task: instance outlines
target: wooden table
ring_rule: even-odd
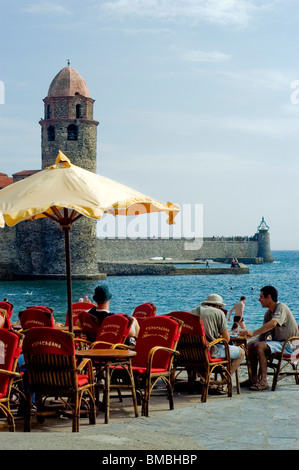
[[[104,397],[105,419],[105,423],[109,423],[110,397],[110,393],[111,389],[130,389],[132,394],[135,416],[138,417],[138,410],[134,379],[132,369],[131,359],[136,355],[135,351],[123,349],[103,349],[91,348],[93,349],[81,350],[77,350],[75,354],[78,357],[91,359],[97,371],[97,375],[98,389],[99,387],[101,378],[104,378]],[[120,366],[125,371],[126,371],[130,379],[129,384],[119,383],[115,384],[111,384],[111,377],[115,369]]]
[[[239,346],[243,346],[245,351],[245,354],[246,362],[240,365],[246,365],[247,367],[248,373],[248,377],[250,381],[252,376],[251,372],[251,368],[248,356],[248,345],[247,340],[252,339],[252,337],[250,336],[243,336],[240,335],[236,336],[232,336],[231,335],[230,340],[234,345]]]
[[[56,328],[63,331],[69,332],[69,326],[55,326],[55,328]],[[82,328],[79,326],[74,325],[73,327],[73,331],[74,333],[78,332],[80,332],[78,333],[83,332]]]

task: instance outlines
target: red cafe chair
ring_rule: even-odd
[[[231,363],[227,341],[223,338],[219,338],[212,342],[207,342],[202,322],[200,317],[184,311],[173,311],[167,315],[177,318],[183,322],[182,330],[178,344],[177,350],[180,354],[175,359],[175,370],[174,379],[177,378],[182,370],[186,370],[188,377],[188,382],[189,392],[194,389],[196,376],[200,378],[202,389],[201,401],[206,403],[212,373],[220,374],[221,380],[213,380],[213,385],[221,385],[226,384],[228,387],[228,397],[232,397]],[[212,358],[210,351],[212,346],[219,343],[225,345],[225,358]],[[237,393],[240,393],[239,377],[236,372]]]
[[[15,431],[15,424],[14,417],[11,411],[10,405],[11,391],[15,378],[21,378],[21,374],[17,372],[18,360],[21,352],[24,335],[14,331],[9,331],[1,327],[0,332],[0,412],[4,415],[7,420],[7,425],[2,425],[2,427],[8,426],[10,432]]]
[[[90,348],[96,348],[100,349],[109,348],[114,348],[121,344],[124,344],[126,339],[130,332],[132,321],[132,317],[124,314],[114,314],[107,317],[103,320],[95,340],[90,346]]]
[[[154,304],[152,303],[145,303],[136,307],[132,315],[135,319],[136,318],[140,326],[141,323],[144,319],[152,317],[156,315],[156,308]]]
[[[65,410],[59,410],[59,414],[72,413],[72,432],[79,432],[80,409],[82,400],[86,403],[90,424],[96,424],[95,391],[92,363],[90,359],[84,359],[78,367],[75,355],[74,335],[55,328],[37,327],[26,331],[23,346],[23,350],[25,362],[24,368],[28,382],[27,399],[24,426],[24,431],[31,431],[31,416],[35,415],[41,419],[50,412],[44,408],[45,397],[59,397],[65,405]],[[35,411],[32,407],[33,394],[35,394]]]
[[[142,402],[142,415],[149,416],[149,405],[150,397],[155,386],[160,379],[166,387],[170,410],[174,408],[173,399],[172,372],[173,359],[175,354],[177,354],[176,348],[180,335],[182,326],[182,322],[174,318],[163,316],[155,316],[146,320],[141,323],[138,337],[136,343],[135,350],[137,354],[132,360],[132,368],[135,380],[136,391]]]
[[[74,325],[75,325],[78,319],[78,316],[80,312],[88,311],[89,310],[96,305],[86,302],[77,302],[72,304],[73,324]],[[69,312],[67,312],[65,324],[65,326],[69,326]]]
[[[124,314],[115,314],[107,316],[99,325],[97,318],[87,312],[81,312],[78,318],[80,326],[88,338],[76,338],[75,340],[76,344],[90,348],[93,347],[100,349],[105,348],[115,347],[120,344],[123,344],[128,336],[131,328],[132,321],[132,317]]]
[[[129,334],[133,320],[129,315],[121,314],[114,314],[105,318],[102,322],[95,341],[88,345],[89,349],[114,349],[122,346],[125,342]],[[118,397],[119,401],[122,402],[121,390],[123,387],[132,389],[133,377],[127,369],[123,371],[124,367],[115,365],[110,367],[108,385],[105,393],[104,402],[106,403],[107,398],[110,394],[110,390],[113,388],[117,389]],[[103,388],[101,379],[105,379],[105,374],[109,373],[101,367],[101,365],[95,358],[93,362],[96,372],[96,387],[97,399],[98,401],[99,391]],[[130,379],[131,386],[123,385],[123,377]],[[133,401],[135,406],[136,395],[132,390]],[[137,413],[137,407],[134,412]]]
[[[81,311],[78,315],[76,324],[80,327],[81,331],[81,335],[85,336],[87,338],[76,338],[76,341],[80,342],[82,339],[81,343],[91,343],[95,340],[100,329],[101,323],[95,316],[90,314],[90,313],[85,311]]]
[[[25,330],[36,327],[50,327],[54,328],[55,323],[53,316],[53,309],[45,307],[35,306],[37,307],[29,307],[23,311],[19,312],[19,318],[22,330]]]

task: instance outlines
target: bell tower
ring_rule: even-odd
[[[93,119],[93,110],[94,100],[90,97],[88,88],[83,78],[68,62],[67,67],[63,68],[54,78],[51,83],[47,95],[44,99],[44,119],[40,119],[41,130],[42,170],[54,163],[60,149],[70,159],[71,163],[92,172],[96,172],[97,147],[97,127],[99,123]],[[99,278],[97,255],[96,221],[86,217],[82,218],[73,224],[70,235],[71,265],[73,278],[82,279]],[[41,275],[55,278],[63,277],[65,273],[65,252],[63,235],[54,221],[42,219],[41,224]]]
[[[85,82],[81,75],[72,67],[69,65],[64,68],[55,76],[50,85],[47,96],[44,100],[44,118],[40,122],[42,133],[41,137],[42,157],[42,169],[46,168],[54,163],[59,150],[66,154],[73,164],[80,166],[89,171],[96,172],[96,165],[97,127],[99,123],[93,119],[93,110],[94,100],[90,98],[89,91]]]

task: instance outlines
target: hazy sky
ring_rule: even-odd
[[[1,11],[0,28],[1,47],[0,62],[0,82],[5,88],[5,103],[0,105],[0,171],[9,175],[25,169],[39,169],[41,165],[41,129],[38,123],[43,114],[43,100],[55,75],[70,62],[86,81],[91,97],[95,99],[94,118],[100,122],[98,129],[98,173],[126,184],[164,202],[203,204],[203,235],[208,236],[253,235],[263,215],[270,228],[272,249],[299,249],[298,191],[299,113],[299,2],[295,0],[67,0],[54,1],[0,0]]]

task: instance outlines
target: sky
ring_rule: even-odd
[[[136,189],[163,202],[170,201],[192,211],[202,210],[202,235],[207,236],[253,236],[263,216],[270,229],[272,250],[298,250],[299,221],[298,217],[299,87],[299,61],[298,0],[84,0],[37,1],[17,0],[0,0],[0,172],[10,175],[18,171],[41,168],[41,130],[39,122],[44,113],[43,100],[55,75],[70,62],[86,81],[91,96],[94,100],[94,119],[99,121],[97,143],[97,172]]]

